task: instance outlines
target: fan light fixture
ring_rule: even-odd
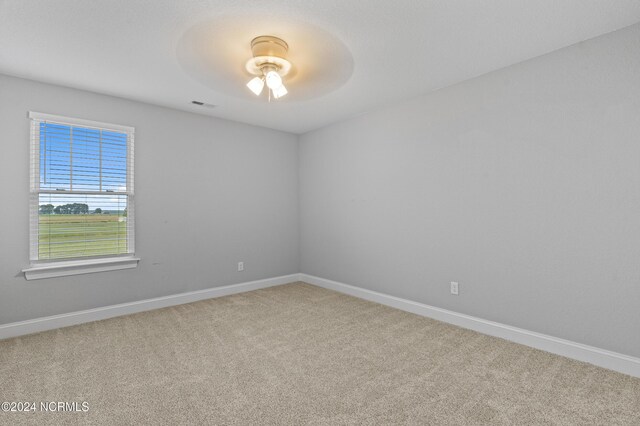
[[[255,77],[248,82],[247,86],[256,96],[260,96],[266,83],[269,101],[273,98],[278,99],[286,95],[288,92],[282,80],[291,70],[291,63],[285,58],[288,51],[288,44],[283,40],[273,36],[260,36],[255,38],[251,41],[251,45],[253,56],[246,64],[246,70]]]

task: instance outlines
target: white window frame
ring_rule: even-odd
[[[28,116],[30,120],[30,170],[31,174],[30,195],[30,267],[23,269],[26,280],[56,277],[114,270],[135,268],[140,260],[135,254],[135,230],[134,187],[134,135],[135,131],[133,127],[35,112],[29,112]],[[110,195],[127,195],[127,220],[128,224],[127,241],[129,254],[81,258],[70,260],[53,260],[39,261],[38,256],[39,196],[43,193],[60,193],[60,191],[45,190],[40,188],[40,141],[38,124],[42,122],[52,123],[127,133],[127,190],[123,192],[109,192]],[[61,191],[78,194],[105,194],[99,191]]]

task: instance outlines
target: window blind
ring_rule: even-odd
[[[31,112],[30,116],[31,122],[31,168],[30,221],[30,258],[32,262],[66,260],[79,258],[120,256],[134,253],[134,149],[134,128]]]

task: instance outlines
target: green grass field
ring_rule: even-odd
[[[41,214],[39,218],[39,259],[52,259],[121,254],[127,253],[127,226],[126,217],[113,214],[85,214],[53,215]]]

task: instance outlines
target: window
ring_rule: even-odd
[[[120,269],[133,266],[130,261],[134,253],[134,223],[133,152],[134,128],[49,115],[31,112],[30,116],[31,122],[30,256],[32,267],[25,270],[27,278],[94,272],[87,265],[97,265],[97,270]]]

